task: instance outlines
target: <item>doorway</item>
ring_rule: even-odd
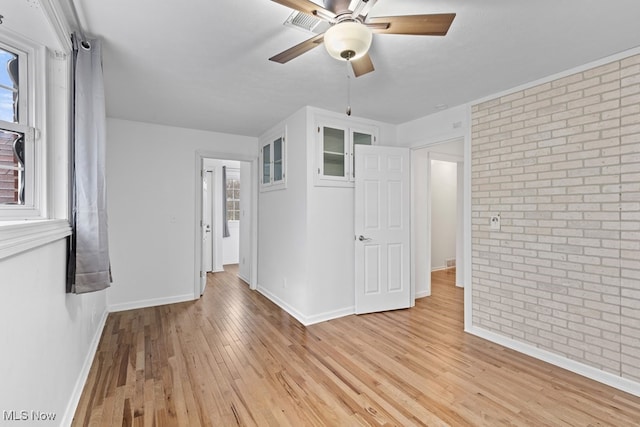
[[[238,264],[238,275],[252,289],[256,289],[257,271],[257,182],[251,178],[257,176],[257,157],[238,155],[221,155],[214,153],[196,152],[196,192],[201,195],[196,198],[196,229],[194,293],[197,299],[205,291],[207,272],[223,271],[225,264]]]
[[[242,169],[245,175],[250,175],[249,165],[244,162],[232,160],[223,160],[206,158],[203,163],[202,205],[203,247],[203,269],[205,273],[223,271],[223,265],[239,264],[241,247],[240,240],[248,236],[245,222],[249,217],[247,213],[247,195],[241,189]],[[245,261],[244,265],[239,265],[239,275],[246,273],[246,255],[243,253]],[[243,244],[241,249],[246,250],[248,244]],[[251,183],[248,178],[247,184]]]
[[[464,185],[464,139],[461,138],[414,149],[412,153],[412,248],[412,279],[415,298],[431,296],[431,277],[432,271],[455,266],[457,274],[455,282],[457,286],[464,286]],[[447,209],[441,205],[446,200],[448,204]],[[447,222],[435,224],[433,220]]]

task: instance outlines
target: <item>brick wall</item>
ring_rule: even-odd
[[[640,381],[640,54],[472,106],[472,263],[473,325],[635,381]],[[501,215],[500,231],[489,230],[490,216]]]

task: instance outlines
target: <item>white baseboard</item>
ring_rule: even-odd
[[[353,314],[355,314],[355,307],[353,306],[309,316],[303,314],[266,289],[258,285],[257,291],[273,302],[301,323],[306,326],[321,322],[338,318]]]
[[[66,409],[60,424],[60,426],[70,426],[72,422],[91,368],[93,362],[95,358],[102,334],[106,324],[107,317],[109,312],[105,309],[103,313],[95,333],[90,344],[89,350],[86,356],[80,373],[77,379]]]
[[[240,279],[244,282],[249,285],[250,284],[250,280],[243,275],[239,273],[238,272],[237,277]]]
[[[355,314],[355,306],[351,306],[340,309],[322,313],[306,317],[307,322],[303,324],[306,326],[346,316]]]
[[[418,299],[430,296],[432,294],[428,291],[419,291],[421,292],[416,292],[415,297],[417,299]]]
[[[274,294],[269,291],[269,290],[258,285],[256,290],[285,311],[304,325],[306,325],[306,316],[299,312],[294,308]]]
[[[473,326],[465,331],[471,334],[543,361],[562,368],[591,379],[637,396],[640,396],[640,383],[606,372],[601,370],[536,347],[495,333],[478,327]]]
[[[116,312],[134,309],[144,308],[156,306],[190,301],[194,300],[194,296],[191,292],[190,294],[180,295],[176,296],[144,300],[130,302],[118,304],[108,305],[109,312]]]

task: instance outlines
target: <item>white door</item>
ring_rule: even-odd
[[[212,236],[213,210],[213,196],[212,192],[213,188],[213,175],[211,170],[203,170],[202,195],[202,222],[202,251],[201,294],[203,293],[206,285],[206,272],[212,271],[212,261],[213,257],[212,250],[212,244],[213,240]]]
[[[355,277],[356,281],[355,310],[358,314],[406,308],[411,307],[410,270],[410,154],[407,148],[373,146],[363,146],[356,147],[355,164],[355,231],[356,235],[355,252]]]

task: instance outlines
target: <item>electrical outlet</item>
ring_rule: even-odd
[[[498,215],[492,216],[491,215],[490,222],[490,229],[495,231],[499,231],[501,227],[501,219],[499,213]]]
[[[286,289],[287,287],[287,281],[286,276],[284,279],[283,277],[282,284],[283,289]]]

